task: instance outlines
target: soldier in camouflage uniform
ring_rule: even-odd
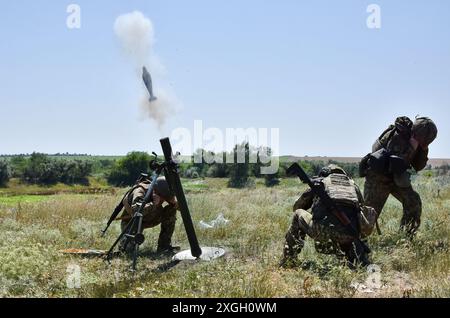
[[[144,207],[142,229],[157,227],[156,226],[161,225],[161,229],[158,242],[157,252],[159,253],[176,251],[179,248],[171,246],[171,239],[174,232],[176,221],[177,202],[175,196],[171,191],[167,182],[164,177],[159,177],[155,185],[152,196],[152,200]],[[134,214],[139,208],[150,185],[150,180],[144,180],[134,187],[124,196],[123,201],[124,211],[121,217],[121,227],[123,231]]]
[[[390,194],[391,194],[403,204],[403,216],[401,220],[401,228],[411,235],[415,233],[420,225],[422,209],[422,204],[420,196],[412,187],[410,176],[408,169],[413,168],[418,172],[425,168],[428,160],[428,146],[434,141],[437,136],[437,127],[431,119],[424,117],[417,118],[414,123],[408,117],[400,117],[396,120],[395,125],[391,125],[379,138],[373,146],[373,153],[386,150],[386,156],[392,156],[393,155],[403,159],[405,168],[397,172],[387,164],[385,169],[378,170],[371,167],[370,155],[364,159],[361,164],[362,176],[366,177],[364,189],[364,195],[365,203],[375,209],[378,215],[380,214]]]
[[[354,238],[348,234],[344,226],[328,211],[319,198],[315,196],[311,189],[307,189],[295,203],[293,208],[294,214],[291,225],[286,235],[281,266],[290,266],[295,264],[298,256],[304,246],[307,235],[315,240],[315,247],[317,251],[326,254],[335,254],[346,257],[350,266],[359,263],[368,265],[368,259],[364,252],[355,250]],[[345,213],[351,221],[354,228],[359,230],[361,238],[366,238],[372,233],[376,219],[376,213],[374,209],[364,206],[362,195],[357,185],[347,175],[343,169],[335,165],[330,165],[322,170],[318,179],[324,184],[326,191],[341,212]],[[306,211],[311,208],[312,214]]]

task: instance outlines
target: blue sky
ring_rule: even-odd
[[[434,119],[440,129],[439,137],[430,149],[432,157],[450,157],[450,2],[445,0],[417,1],[350,0],[346,1],[235,1],[174,1],[84,1],[20,1],[2,2],[0,13],[0,153],[59,152],[102,154],[123,154],[132,150],[159,151],[159,139],[178,127],[193,129],[194,119],[202,120],[205,127],[231,128],[252,127],[280,128],[280,154],[304,155],[359,156],[367,154],[376,137],[399,115],[426,115]],[[167,69],[167,79],[183,106],[167,123],[161,133],[154,122],[142,119],[137,103],[138,87],[134,71],[121,50],[113,30],[114,21],[119,15],[138,10],[151,19],[154,25],[156,38],[155,51]],[[66,27],[66,8],[71,2],[81,5],[82,29],[72,31]],[[366,8],[372,2],[381,6],[381,30],[368,29]]]

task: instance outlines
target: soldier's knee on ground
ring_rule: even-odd
[[[291,225],[285,237],[285,244],[283,252],[284,258],[289,257],[294,258],[300,253],[303,248],[306,235],[307,222],[304,218],[308,219],[309,213],[303,210],[298,210],[294,212],[292,220]]]

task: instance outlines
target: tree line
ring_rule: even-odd
[[[292,162],[279,162],[279,168],[276,173],[261,175],[261,168],[268,165],[261,162],[259,157],[250,161],[250,157],[255,155],[255,148],[252,148],[247,142],[240,145],[236,145],[231,153],[214,153],[203,149],[199,149],[185,162],[179,163],[179,172],[181,177],[193,179],[209,177],[212,178],[229,178],[228,187],[241,188],[254,186],[254,178],[264,178],[265,185],[269,187],[275,186],[279,184],[281,178],[287,178],[286,171]],[[131,152],[126,156],[116,161],[107,177],[108,183],[115,186],[130,186],[134,184],[141,173],[145,173],[150,174],[149,162],[155,158],[144,152]],[[333,161],[299,161],[300,164],[307,173],[312,176],[317,176],[322,168],[326,165],[332,163],[338,163]],[[352,177],[356,177],[359,171],[357,163],[339,163]],[[202,160],[199,162],[195,162],[194,158],[203,158],[206,156],[212,158],[222,158],[210,164]],[[260,149],[269,156],[271,155],[271,148]],[[244,159],[242,163],[238,163],[237,157],[240,152]],[[226,163],[226,156],[234,158],[233,163]],[[223,163],[216,163],[220,161]]]
[[[71,184],[88,184],[88,177],[92,172],[93,163],[88,160],[56,159],[41,153],[34,153],[28,156],[22,155],[11,157],[8,161],[4,160],[0,161],[0,185],[4,187],[11,177],[20,179],[23,183],[43,185],[50,185],[58,183]]]
[[[123,187],[133,185],[141,173],[151,174],[149,163],[154,157],[145,152],[134,151],[119,159],[103,159],[88,157],[83,159],[52,156],[40,153],[34,153],[30,155],[23,155],[11,156],[6,159],[0,159],[0,186],[5,186],[11,178],[16,178],[27,184],[52,185],[57,183],[72,184],[89,184],[89,176],[106,179],[108,183],[113,186]],[[228,187],[239,188],[253,186],[256,178],[263,178],[266,186],[270,187],[278,185],[281,178],[286,178],[286,171],[291,162],[279,162],[279,168],[275,174],[261,175],[261,167],[269,165],[262,163],[259,157],[252,161],[249,157],[254,156],[256,148],[252,148],[247,142],[236,146],[230,153],[215,153],[201,149],[197,150],[188,161],[179,163],[179,172],[181,177],[194,179],[207,177],[214,178],[228,178]],[[332,161],[300,161],[299,163],[310,176],[316,176],[325,165],[332,163],[337,163],[345,169],[351,177],[358,176],[358,163],[339,163]],[[222,157],[222,163],[208,163],[203,160],[199,163],[193,161],[194,157],[202,158],[206,156],[218,158]],[[241,163],[236,163],[239,151],[245,160]],[[233,163],[226,163],[226,155],[234,158]],[[271,149],[266,147],[262,153],[271,154]]]

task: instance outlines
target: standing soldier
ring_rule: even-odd
[[[179,249],[178,247],[173,247],[171,243],[172,236],[174,232],[176,221],[177,202],[175,196],[170,189],[169,185],[164,177],[158,178],[153,190],[152,199],[144,208],[142,225],[143,229],[156,227],[161,224],[161,229],[158,242],[157,253],[171,253]],[[139,180],[137,185],[132,188],[124,197],[122,201],[124,209],[121,219],[121,227],[123,231],[134,214],[138,210],[151,183],[149,179]],[[126,237],[121,243],[121,249],[127,249],[125,245]]]
[[[353,244],[355,238],[349,235],[346,229],[328,209],[319,197],[314,194],[313,190],[309,189],[302,194],[293,207],[294,214],[291,225],[287,233],[282,259],[280,265],[284,267],[294,265],[298,255],[304,247],[306,235],[314,239],[316,250],[322,253],[331,254],[345,255],[350,266],[358,264],[369,265],[368,255],[362,249],[358,249],[356,244]],[[339,210],[349,218],[354,228],[359,230],[359,238],[366,238],[372,233],[377,216],[375,210],[364,205],[362,195],[358,187],[342,168],[336,165],[331,165],[324,167],[316,181],[320,182],[327,194]],[[312,213],[305,211],[311,208]]]
[[[394,124],[384,131],[374,144],[372,149],[373,153],[368,155],[362,160],[360,168],[361,176],[366,177],[364,192],[365,203],[375,209],[379,216],[390,194],[399,200],[403,206],[403,216],[401,220],[401,228],[411,235],[415,233],[419,227],[422,210],[422,202],[419,194],[412,188],[409,169],[413,168],[417,171],[423,170],[426,166],[428,159],[428,146],[436,139],[438,130],[436,126],[432,120],[426,117],[417,117],[414,123],[407,117],[399,117]]]

